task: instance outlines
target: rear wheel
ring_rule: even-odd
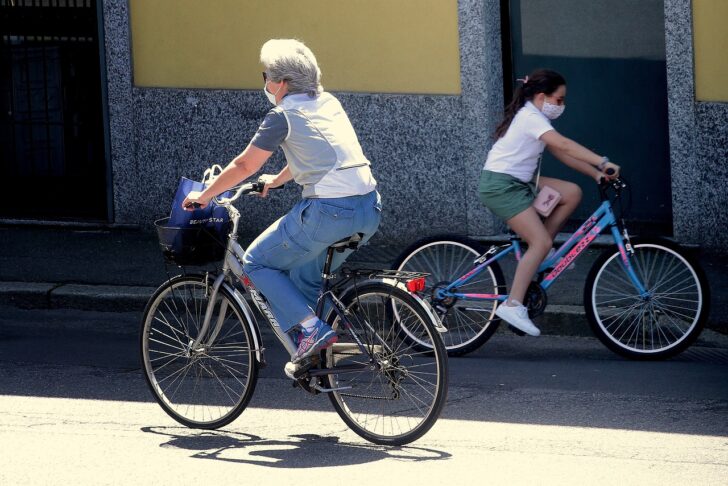
[[[619,251],[615,248],[605,251],[595,262],[586,281],[584,299],[588,318],[593,331],[602,342],[613,351],[623,356],[634,359],[661,359],[673,356],[681,352],[697,339],[707,319],[710,299],[708,283],[700,266],[676,244],[663,240],[633,240],[634,255],[628,259],[637,277],[648,292],[644,295],[640,295],[627,273]]]
[[[342,297],[351,331],[333,311],[327,320],[339,334],[339,341],[324,351],[324,361],[327,368],[358,366],[364,367],[354,372],[333,374],[327,377],[329,387],[340,389],[329,394],[332,404],[347,425],[360,436],[376,444],[403,445],[418,439],[434,425],[444,406],[447,392],[447,355],[440,336],[420,303],[404,290],[384,283],[376,282],[360,285]],[[427,349],[421,351],[408,337],[408,333],[416,335],[419,341],[427,343]],[[362,353],[358,340],[366,351]]]
[[[200,275],[177,276],[160,287],[151,298],[143,314],[140,337],[141,357],[145,378],[155,398],[167,414],[183,425],[194,428],[215,429],[230,423],[241,414],[252,396],[257,382],[258,368],[252,331],[244,313],[228,290],[223,287],[218,292],[209,331],[197,349],[190,348],[200,332],[210,297],[212,281]],[[211,340],[211,333],[219,322],[218,334]]]
[[[435,296],[437,289],[444,287],[461,277],[474,268],[474,260],[486,251],[480,243],[463,237],[452,235],[443,235],[418,240],[398,256],[393,265],[396,270],[424,272],[430,274],[426,278],[426,289],[420,296],[430,302],[448,332],[442,335],[449,356],[460,356],[478,349],[495,333],[500,321],[495,315],[495,310],[498,304],[497,300],[487,300],[469,301],[454,299],[439,300]],[[498,263],[493,262],[468,283],[457,289],[458,293],[491,294],[498,294],[506,291],[505,279]]]

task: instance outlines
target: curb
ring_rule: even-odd
[[[59,309],[110,312],[142,312],[156,287],[136,286],[87,285],[77,284],[19,282],[0,282],[0,306],[10,306],[22,309]],[[578,305],[550,305],[547,312],[534,319],[544,335],[574,337],[594,337],[582,306]],[[702,333],[696,344],[700,346],[728,348],[728,337],[707,327]],[[137,333],[137,328],[132,329],[95,329],[124,333]],[[507,325],[500,325],[497,333],[511,333]],[[273,332],[265,325],[260,325],[261,332],[266,335]],[[258,315],[259,325],[263,321]]]
[[[8,305],[24,309],[67,309],[87,311],[118,312],[142,312],[156,288],[154,287],[39,283],[15,282],[0,282],[0,305]],[[568,336],[592,336],[582,306],[552,305],[547,313],[537,318],[536,322],[544,334]],[[507,329],[505,325],[499,329]]]
[[[142,311],[155,288],[149,287],[109,286],[69,284],[14,282],[0,282],[0,305],[8,305],[26,309],[66,309],[121,312]]]

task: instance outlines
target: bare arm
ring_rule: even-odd
[[[553,148],[549,148],[549,150],[556,158],[569,167],[589,177],[594,179],[599,183],[601,178],[604,174],[592,165],[570,156]]]
[[[232,160],[210,186],[201,192],[191,192],[187,197],[183,203],[183,207],[186,207],[192,203],[197,203],[204,207],[208,204],[212,198],[236,185],[241,181],[256,173],[270,157],[272,152],[264,150],[249,144],[244,151]]]
[[[585,147],[570,139],[561,135],[556,130],[550,130],[542,135],[540,138],[554,155],[567,165],[581,172],[593,177],[593,172],[585,172],[588,167],[570,165],[573,160],[582,164],[588,164],[603,173],[600,177],[604,177],[611,179],[618,177],[620,169],[619,165],[609,162],[605,162],[605,158],[593,152]],[[602,172],[608,169],[612,169],[613,173],[608,175]],[[562,159],[567,156],[567,160]]]
[[[556,152],[564,154],[574,159],[585,162],[595,167],[602,163],[603,157],[593,152],[585,147],[570,139],[561,135],[554,130],[550,130],[542,135],[540,138],[547,146],[552,153]]]

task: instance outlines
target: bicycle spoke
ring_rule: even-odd
[[[182,423],[209,424],[228,422],[242,410],[239,406],[249,395],[250,386],[256,378],[257,369],[246,329],[246,325],[238,306],[220,290],[211,312],[211,324],[208,339],[213,333],[217,333],[215,345],[201,341],[199,349],[189,350],[187,341],[192,342],[199,334],[209,301],[209,287],[206,279],[195,280],[182,278],[178,284],[170,286],[165,293],[160,293],[146,318],[147,328],[144,348],[146,375],[165,409]]]
[[[368,367],[356,373],[349,373],[330,377],[331,386],[352,386],[349,390],[333,393],[341,411],[360,429],[379,437],[406,436],[415,432],[430,416],[440,394],[439,383],[442,376],[432,349],[415,346],[411,336],[430,342],[437,337],[432,335],[433,329],[424,325],[421,315],[399,298],[394,297],[394,288],[387,292],[358,295],[355,300],[358,304],[350,323],[357,327],[356,333],[369,348],[377,365],[373,370]],[[360,362],[368,358],[360,355],[349,356],[329,351],[326,359],[335,366]],[[338,316],[333,326],[340,326]],[[339,334],[345,340],[348,334]],[[440,262],[448,265],[448,259]]]
[[[640,353],[660,353],[664,355],[674,354],[682,348],[675,348],[692,335],[703,309],[701,284],[692,266],[675,250],[656,244],[643,244],[634,246],[634,253],[630,259],[631,265],[647,292],[643,295],[634,290],[630,280],[625,280],[624,266],[616,255],[605,262],[593,285],[592,305],[597,318],[597,322],[605,337],[619,346],[616,351],[623,349],[631,358]]]

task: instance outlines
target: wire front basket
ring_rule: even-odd
[[[188,228],[169,226],[169,218],[163,218],[155,221],[160,246],[164,257],[167,262],[172,264],[197,266],[219,261],[224,258],[228,239],[232,226],[231,222],[222,225],[218,228],[200,226]]]

